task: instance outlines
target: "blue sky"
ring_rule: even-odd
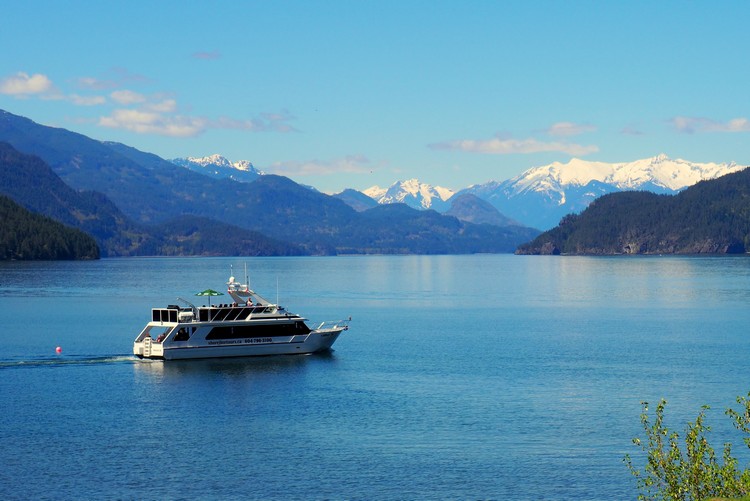
[[[44,124],[66,128],[97,139],[116,141],[169,158],[219,153],[232,160],[249,160],[265,172],[282,174],[327,192],[389,185],[396,180],[413,178],[454,189],[515,176],[527,168],[576,157],[610,162],[629,161],[662,154],[694,161],[750,163],[750,39],[747,35],[750,2],[418,1],[214,1],[43,2],[31,0],[5,3],[0,31],[0,108]]]

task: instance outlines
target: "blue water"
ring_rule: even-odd
[[[638,493],[622,459],[627,452],[640,459],[630,439],[639,434],[640,402],[668,398],[667,424],[681,431],[703,404],[710,404],[711,440],[718,450],[726,439],[744,447],[722,411],[750,389],[750,312],[750,258],[625,258],[482,256],[393,256],[247,259],[253,288],[316,322],[353,316],[351,327],[326,355],[175,362],[141,362],[130,357],[133,339],[149,318],[150,310],[209,287],[222,291],[232,263],[241,278],[244,258],[115,259],[78,263],[0,263],[0,403],[0,496],[5,499],[238,499],[635,499]]]

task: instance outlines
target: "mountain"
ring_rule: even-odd
[[[103,194],[90,191],[76,191],[67,185],[38,157],[20,153],[7,143],[0,142],[0,194],[5,194],[27,209],[83,231],[93,236],[100,247],[103,256],[162,255],[292,255],[305,254],[300,247],[273,240],[255,232],[203,218],[193,216],[189,224],[179,217],[157,226],[136,223],[126,216]]]
[[[404,203],[409,206],[416,209],[433,209],[441,213],[449,208],[447,200],[455,193],[449,189],[422,183],[417,179],[411,179],[409,180],[396,182],[386,189],[377,186],[373,186],[363,191],[364,194],[374,199],[379,204]]]
[[[347,189],[333,196],[341,200],[354,209],[359,212],[372,208],[378,205],[376,201],[372,198],[359,191],[351,189]]]
[[[596,162],[573,159],[565,164],[558,162],[530,169],[513,178],[503,182],[491,182],[481,185],[475,185],[459,192],[473,194],[489,202],[505,215],[533,227],[546,229],[556,225],[565,214],[580,212],[599,196],[609,193],[630,190],[643,190],[659,193],[673,194],[702,180],[712,179],[745,168],[734,163],[695,163],[680,159],[673,160],[663,154],[655,157],[624,163],[614,163]]]
[[[598,255],[621,254],[707,254],[746,253],[750,246],[750,168],[707,181],[702,181],[674,195],[659,195],[648,192],[621,192],[608,194],[596,200],[579,215],[566,215],[558,226],[542,234],[532,241],[519,247],[518,254],[591,254]]]
[[[25,209],[6,196],[0,195],[0,260],[62,260],[99,259],[99,249],[94,239],[82,231],[68,227],[50,218],[32,212]]]
[[[503,227],[465,223],[454,217],[442,215],[433,210],[418,210],[401,203],[379,205],[361,213],[359,219],[348,227],[339,239],[338,253],[432,254],[495,253],[514,252],[510,247],[513,242],[523,242],[536,236],[538,231],[530,228],[513,226]]]
[[[174,164],[211,177],[219,179],[226,178],[241,182],[252,182],[265,173],[256,169],[250,161],[243,160],[232,163],[224,157],[218,154],[214,154],[206,157],[195,157],[177,158],[170,160]]]
[[[66,225],[77,228],[93,236],[101,248],[103,255],[123,255],[135,250],[153,238],[149,233],[136,225],[128,218],[103,194],[92,191],[76,191],[62,181],[45,162],[35,156],[21,153],[7,143],[0,142],[0,192],[30,211],[49,217]]]
[[[123,226],[113,229],[113,236],[125,241],[114,246],[120,256],[164,253],[171,236],[163,234],[161,229],[191,217],[206,227],[217,222],[228,225],[226,232],[250,231],[242,240],[253,241],[261,236],[285,246],[273,252],[317,254],[388,252],[425,253],[509,252],[539,232],[525,228],[490,228],[465,222],[430,211],[426,216],[419,211],[394,211],[386,218],[367,213],[378,208],[358,212],[341,200],[304,187],[283,176],[264,175],[249,184],[227,178],[215,179],[179,166],[158,157],[118,143],[104,143],[70,131],[39,125],[28,119],[0,111],[0,141],[7,141],[20,151],[40,157],[74,192],[96,191],[102,202],[122,211]],[[210,232],[196,232],[187,227],[185,236],[174,235],[176,240],[186,242],[186,247],[178,252],[222,253],[235,246],[233,237],[212,241],[213,251],[200,250],[200,243]],[[436,242],[433,234],[445,236],[446,243]]]
[[[488,224],[498,226],[522,226],[521,224],[501,214],[494,206],[472,194],[466,193],[453,196],[449,200],[451,207],[444,214],[456,217],[461,220],[477,224]]]
[[[151,253],[155,255],[170,256],[200,255],[205,256],[287,256],[306,255],[307,253],[301,246],[269,238],[260,233],[206,218],[197,216],[181,216],[155,227],[151,230],[159,237],[159,245]]]

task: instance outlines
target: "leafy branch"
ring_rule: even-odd
[[[684,446],[680,447],[680,433],[670,430],[664,423],[664,412],[667,402],[663,398],[654,409],[653,422],[649,414],[649,403],[642,402],[641,424],[645,433],[645,438],[634,438],[633,443],[647,456],[642,470],[635,466],[629,454],[624,457],[624,462],[635,479],[640,493],[637,499],[645,501],[698,501],[713,498],[736,498],[750,494],[750,469],[738,470],[738,461],[732,454],[732,443],[724,443],[721,460],[717,459],[715,450],[708,441],[710,427],[705,424],[705,416],[708,406],[703,406],[695,421],[687,423],[684,434]],[[741,412],[727,409],[726,414],[732,418],[735,428],[749,435],[742,440],[750,448],[750,392],[747,397],[738,397],[736,402],[742,406]]]

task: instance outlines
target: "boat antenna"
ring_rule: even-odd
[[[247,268],[247,264],[245,261],[244,265],[245,271],[245,283],[246,289],[250,290],[249,289],[249,282]]]
[[[276,279],[277,285],[277,290],[276,305],[278,308],[279,302],[279,279],[277,275],[277,281]]]

